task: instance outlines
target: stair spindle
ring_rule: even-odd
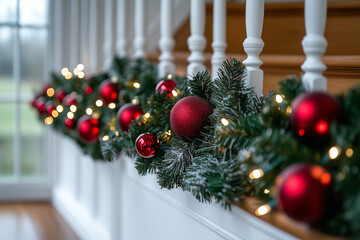
[[[160,23],[161,37],[159,41],[159,47],[161,51],[161,56],[160,54],[159,60],[158,71],[159,77],[163,77],[169,73],[175,73],[175,66],[173,62],[173,57],[172,53],[175,43],[173,37],[173,0],[161,0],[161,16]]]
[[[327,46],[327,42],[324,36],[325,27],[326,23],[327,7],[327,0],[305,0],[305,21],[306,35],[302,41],[302,45],[306,56],[306,60],[301,67],[305,73],[303,76],[302,80],[304,84],[307,91],[326,91],[327,87],[327,81],[323,74],[326,69],[326,65],[322,62],[322,57],[326,50]]]
[[[204,37],[205,19],[205,0],[191,0],[190,20],[190,24],[191,36],[187,39],[189,49],[191,53],[187,60],[188,60],[189,64],[187,68],[187,75],[193,75],[200,71],[202,71],[206,69],[203,63],[204,63],[205,59],[203,55],[204,50],[206,45],[206,38]]]
[[[225,51],[227,46],[226,41],[226,0],[214,0],[213,13],[213,44],[212,42],[213,53],[211,61],[212,65],[212,79],[215,79],[217,77],[217,73],[222,63],[226,58]]]
[[[117,5],[117,17],[118,31],[116,47],[117,49],[117,54],[119,57],[123,57],[127,56],[127,39],[126,37],[128,32],[127,29],[127,14],[128,0],[118,0]]]
[[[134,58],[136,59],[141,58],[145,58],[146,56],[145,47],[146,41],[145,37],[146,31],[146,2],[148,1],[142,0],[135,0],[135,5],[134,24],[135,28],[134,49]]]
[[[112,55],[114,51],[113,36],[113,24],[114,26],[113,20],[113,16],[114,0],[105,0],[105,10],[104,29],[104,34],[103,53],[104,58],[103,65],[103,69],[107,69],[111,66],[112,60]]]
[[[247,58],[243,62],[247,69],[247,83],[250,87],[254,87],[254,89],[257,95],[261,95],[263,90],[263,71],[259,68],[263,63],[259,56],[263,49],[264,43],[261,37],[263,25],[264,11],[264,0],[246,0],[246,29],[247,37],[243,43],[244,49],[247,54]]]

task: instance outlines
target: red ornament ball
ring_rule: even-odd
[[[83,90],[84,90],[87,95],[88,93],[88,95],[92,93],[93,90],[92,87],[91,88],[88,84],[84,84],[83,86]]]
[[[155,156],[160,147],[160,142],[159,140],[154,134],[150,133],[146,133],[139,135],[135,142],[136,151],[137,151],[139,155],[145,158],[150,158]]]
[[[70,94],[68,94],[68,96],[67,94],[63,100],[63,104],[66,105],[70,105],[68,106],[72,105],[76,105],[77,101],[76,98],[75,98]]]
[[[119,84],[115,83],[110,80],[105,80],[107,81],[102,82],[99,88],[99,93],[100,97],[104,102],[105,104],[114,103],[118,101],[119,94],[120,90],[120,88]]]
[[[212,106],[206,100],[196,96],[190,96],[182,99],[175,104],[171,111],[170,116],[170,120],[171,126],[176,135],[185,140],[191,140],[196,138],[200,136],[200,132],[204,130],[204,128],[208,123],[208,117],[212,114],[213,110]]]
[[[36,103],[36,107],[39,113],[40,114],[44,113],[45,109],[45,98],[43,97],[39,97],[38,99],[37,97]]]
[[[47,90],[52,87],[51,86],[50,84],[45,84],[43,87],[42,95],[45,96],[47,95]]]
[[[177,82],[174,80],[170,79],[166,79],[161,81],[156,85],[155,92],[159,92],[161,93],[165,92],[168,93],[167,95],[169,98],[172,97],[172,90],[174,90],[177,85]]]
[[[76,127],[76,120],[74,118],[70,119],[66,117],[64,121],[65,129],[68,130],[74,130]]]
[[[37,99],[35,96],[30,102],[31,106],[35,108],[37,107]]]
[[[303,163],[298,163],[287,168],[276,178],[276,185],[278,189],[278,207],[284,211],[291,218],[298,221],[308,223],[313,223],[320,219],[325,211],[326,205],[331,183],[331,176],[325,169],[318,165],[314,165]]]
[[[119,110],[117,114],[117,121],[119,126],[122,131],[127,132],[131,123],[133,120],[138,118],[141,117],[142,113],[142,110],[140,106],[138,105],[134,105],[129,103],[124,105],[119,109]]]
[[[66,92],[61,88],[57,88],[55,91],[55,96],[58,101],[62,102],[66,95]]]
[[[309,93],[304,93],[295,98],[292,104],[292,112],[290,120],[293,131],[303,139],[310,139],[319,140],[328,138],[330,134],[330,128],[333,120],[339,117],[341,113],[341,107],[339,103],[335,98],[330,95],[326,93],[320,92],[313,92]]]
[[[77,131],[81,140],[85,143],[94,143],[98,141],[100,128],[100,124],[99,120],[86,115],[83,115],[79,120],[77,124]]]
[[[55,108],[52,102],[50,101],[49,101],[45,103],[45,111],[48,115],[52,115],[52,113],[55,109]]]

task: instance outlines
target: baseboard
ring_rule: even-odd
[[[51,186],[48,184],[0,184],[0,201],[49,201],[51,198]]]
[[[57,188],[53,190],[52,202],[54,206],[60,214],[66,221],[76,233],[80,239],[87,240],[110,240],[110,235],[93,217],[88,210],[84,208],[82,204],[78,203],[71,195],[61,188]]]

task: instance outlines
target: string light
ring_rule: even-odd
[[[77,68],[75,68],[73,72],[74,72],[75,75],[78,75],[80,72],[81,71]]]
[[[252,171],[249,175],[250,178],[253,179],[257,179],[261,178],[264,174],[263,170],[261,169],[256,169]]]
[[[49,116],[45,118],[44,121],[46,125],[51,125],[53,122],[53,117]]]
[[[350,148],[348,148],[345,153],[347,154],[345,155],[349,158],[352,157],[353,153],[353,150]]]
[[[134,105],[138,105],[139,104],[139,100],[137,96],[133,99],[132,99],[131,103]]]
[[[65,67],[66,68],[62,68],[61,73],[64,77],[69,71],[69,69]]]
[[[46,93],[48,97],[52,97],[55,93],[55,90],[52,88],[48,88],[46,92]]]
[[[59,113],[63,112],[64,109],[62,105],[58,105],[56,108],[56,109]]]
[[[167,130],[165,133],[166,135],[171,136],[172,135],[171,130]]]
[[[147,112],[147,113],[144,114],[144,118],[146,119],[150,118],[151,114]]]
[[[103,105],[103,101],[99,99],[97,100],[96,100],[95,104],[97,107],[101,107]]]
[[[283,102],[284,98],[285,97],[279,94],[278,93],[275,97],[275,101],[280,104],[281,103]]]
[[[108,104],[108,106],[109,109],[113,109],[117,106],[116,105],[115,103],[112,103]]]
[[[85,75],[84,72],[79,72],[78,74],[78,78],[80,78],[80,79],[84,78]]]
[[[334,147],[331,147],[328,153],[330,158],[331,159],[335,159],[340,155],[341,151],[340,147],[336,146],[332,146]]]
[[[255,214],[257,216],[263,216],[267,214],[271,211],[271,207],[267,204],[265,204],[261,206],[256,209]]]
[[[172,90],[172,95],[175,97],[179,96],[178,95],[178,93],[174,90]]]
[[[229,125],[229,121],[227,119],[223,118],[219,121],[221,121],[222,125],[226,127],[227,126]]]
[[[264,193],[267,194],[271,193],[270,192],[270,190],[268,189],[264,189]]]
[[[118,82],[118,78],[116,76],[112,76],[114,77],[111,77],[111,82],[113,83],[117,83]]]
[[[117,136],[119,136],[119,131],[116,131],[115,134]]]
[[[103,136],[102,140],[104,141],[108,141],[109,140],[109,136],[108,135],[104,135],[106,136]]]
[[[167,77],[167,79],[173,79],[173,75],[172,74],[168,74]]]
[[[71,79],[73,75],[72,74],[71,72],[67,72],[65,75],[65,77],[67,80]]]
[[[133,87],[139,89],[141,87],[140,83],[136,82],[134,82],[133,85]]]
[[[91,109],[90,107],[86,109],[86,114],[90,116],[93,112],[92,107]]]
[[[72,112],[68,112],[67,115],[68,120],[69,119],[73,119],[74,117],[74,113]]]
[[[51,114],[54,118],[57,118],[59,114],[56,110],[53,110]]]
[[[76,105],[71,105],[70,108],[71,113],[72,112],[76,112],[77,108]]]
[[[288,114],[291,114],[292,113],[292,109],[289,105],[286,110],[287,115]]]
[[[85,70],[84,69],[84,65],[82,64],[78,64],[76,68],[80,70],[81,71]]]

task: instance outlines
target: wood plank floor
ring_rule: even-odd
[[[25,203],[0,203],[0,239],[3,240],[77,240],[79,239],[72,230],[56,211],[50,202],[27,202]]]

